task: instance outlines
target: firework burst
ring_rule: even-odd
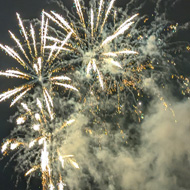
[[[69,23],[67,20],[57,13],[51,11],[51,14],[45,12],[45,15],[53,21],[60,27],[63,29],[64,34],[72,33],[71,41],[74,42],[69,45],[70,50],[76,54],[79,58],[78,62],[79,61],[83,61],[83,66],[85,69],[88,77],[92,70],[95,72],[99,80],[100,85],[102,89],[104,88],[102,71],[106,69],[104,68],[114,67],[113,71],[114,70],[123,69],[121,57],[132,54],[137,54],[137,52],[123,47],[114,46],[114,41],[121,36],[126,34],[126,32],[134,22],[133,21],[138,14],[133,15],[133,16],[128,18],[118,26],[110,31],[108,31],[108,26],[107,24],[109,16],[114,14],[113,22],[116,16],[116,11],[112,11],[114,2],[115,0],[110,1],[110,2],[105,9],[105,2],[102,0],[100,2],[92,3],[90,10],[85,13],[82,8],[79,0],[74,1],[76,8],[77,12],[80,22],[76,23]],[[61,43],[61,41],[55,38],[48,38],[54,41]],[[84,18],[84,13],[88,17],[86,22]],[[62,49],[62,44],[59,48]]]
[[[8,152],[17,150],[17,152],[11,159],[11,160],[17,155],[18,164],[15,169],[19,171],[25,169],[25,176],[27,177],[31,175],[36,176],[33,174],[36,170],[41,173],[42,183],[43,189],[54,189],[55,187],[60,190],[64,188],[65,184],[63,178],[64,180],[64,172],[66,168],[68,169],[69,165],[79,170],[79,166],[74,159],[74,156],[70,154],[65,153],[69,151],[65,148],[66,146],[66,137],[67,127],[71,127],[75,120],[73,119],[63,122],[59,121],[55,119],[52,122],[51,117],[44,107],[41,101],[38,99],[35,101],[37,105],[32,105],[30,109],[27,104],[22,102],[20,110],[20,116],[16,120],[18,126],[11,134],[12,138],[6,140],[2,146],[1,151],[5,156]],[[26,138],[21,138],[23,136],[18,134],[24,134]],[[18,154],[22,151],[22,155]],[[28,179],[30,180],[30,176]]]
[[[16,158],[17,163],[16,172],[24,171],[28,180],[38,172],[41,177],[43,190],[64,189],[66,182],[71,189],[78,189],[78,183],[73,184],[79,177],[78,173],[76,178],[69,174],[71,167],[79,169],[79,165],[74,158],[80,163],[81,170],[74,170],[82,172],[81,179],[88,172],[87,178],[100,184],[105,183],[99,189],[120,189],[120,181],[115,173],[110,173],[115,165],[106,163],[109,158],[103,155],[105,150],[99,154],[99,150],[104,148],[117,153],[121,145],[116,143],[122,141],[121,147],[132,146],[140,141],[139,134],[134,139],[130,140],[124,130],[126,124],[125,119],[136,120],[132,117],[138,115],[139,122],[144,118],[142,106],[152,98],[157,97],[162,103],[165,109],[169,108],[175,117],[174,112],[165,99],[160,88],[165,87],[165,75],[167,79],[175,63],[167,52],[167,47],[165,43],[171,35],[161,35],[164,27],[169,31],[177,28],[173,25],[166,27],[166,23],[159,18],[151,22],[150,28],[143,25],[149,21],[147,17],[139,17],[136,10],[131,14],[123,12],[118,8],[114,7],[115,0],[105,1],[90,1],[90,8],[84,7],[84,0],[74,0],[74,15],[67,10],[65,17],[53,11],[49,12],[42,11],[42,19],[40,23],[40,31],[39,40],[32,23],[28,33],[18,13],[17,16],[24,41],[23,45],[13,33],[9,31],[12,38],[21,52],[22,56],[15,50],[6,45],[0,45],[3,50],[20,64],[25,70],[13,69],[0,72],[1,76],[24,79],[29,81],[18,87],[0,94],[0,101],[13,97],[12,106],[20,100],[19,116],[16,120],[17,128],[12,131],[10,137],[3,144],[1,150],[4,155],[16,149],[16,153],[10,159]],[[81,96],[79,101],[74,98],[70,100],[68,96],[54,98],[53,87],[58,86],[77,91],[75,87],[70,84],[71,78],[77,79],[75,84],[80,87]],[[181,79],[185,89],[183,93],[189,94],[189,79],[182,77],[178,78],[176,74],[173,78]],[[102,163],[106,162],[102,170],[108,169],[102,177],[96,171]],[[29,90],[34,91],[27,97],[33,96],[21,102]],[[62,70],[68,74],[67,76],[57,73]],[[52,20],[57,26],[53,27],[49,24]],[[108,183],[112,184],[109,188],[104,185]],[[131,133],[135,133],[140,129],[134,129]],[[90,181],[81,189],[86,189]],[[70,110],[69,101],[73,104]],[[116,128],[119,133],[115,135]],[[91,136],[87,141],[86,136]],[[71,180],[66,181],[71,176]]]
[[[42,17],[40,33],[41,33],[41,41],[39,44],[36,39],[35,31],[32,24],[30,24],[30,34],[28,34],[24,26],[19,14],[17,12],[17,16],[21,32],[27,45],[27,51],[26,51],[17,37],[10,31],[9,32],[14,41],[16,42],[17,46],[22,53],[24,57],[23,58],[13,49],[6,45],[0,44],[1,49],[5,51],[9,55],[17,61],[27,72],[22,72],[17,69],[9,69],[5,71],[1,71],[0,74],[2,76],[25,79],[30,81],[22,85],[11,90],[9,90],[0,94],[0,102],[13,96],[15,96],[10,106],[12,106],[18,101],[30,90],[35,87],[36,83],[40,85],[43,92],[45,103],[46,101],[46,106],[50,115],[51,119],[53,119],[53,111],[52,113],[53,105],[53,101],[51,96],[52,94],[52,86],[60,86],[77,91],[77,89],[69,84],[63,82],[72,80],[69,77],[61,75],[53,76],[53,73],[55,73],[54,66],[54,61],[57,57],[60,51],[60,50],[56,48],[56,42],[50,50],[45,49],[47,45],[46,40],[46,36],[48,33],[48,19],[44,20],[44,14],[42,11]],[[66,37],[62,42],[62,47],[68,41],[72,33],[69,33]],[[32,43],[30,41],[29,36],[31,37]],[[67,49],[64,50],[67,51]]]

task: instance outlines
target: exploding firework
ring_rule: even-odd
[[[10,137],[14,138],[7,139],[2,146],[1,151],[4,155],[8,154],[11,151],[16,151],[11,160],[17,155],[18,165],[15,167],[16,171],[21,171],[25,170],[25,176],[27,177],[31,175],[35,176],[33,173],[36,171],[41,173],[42,183],[43,189],[54,189],[57,185],[57,189],[62,190],[65,185],[64,180],[64,175],[65,169],[69,169],[69,165],[75,168],[79,169],[79,165],[77,163],[74,159],[74,156],[70,154],[65,153],[69,151],[66,147],[67,131],[67,127],[71,127],[75,120],[73,119],[63,122],[57,119],[51,120],[49,113],[44,109],[41,101],[37,98],[36,103],[38,105],[30,105],[32,109],[29,108],[28,105],[22,102],[20,110],[20,116],[16,118],[17,128],[11,133]],[[23,135],[25,136],[23,139]]]
[[[17,15],[24,40],[23,46],[11,31],[11,36],[16,43],[18,49],[22,52],[24,59],[14,50],[8,46],[0,45],[3,50],[17,61],[28,72],[23,72],[17,69],[0,72],[2,76],[25,79],[30,81],[19,87],[0,94],[0,102],[15,95],[11,106],[22,99],[28,91],[33,89],[35,95],[32,100],[24,100],[19,107],[19,116],[16,120],[17,127],[3,144],[1,150],[4,155],[8,154],[11,150],[18,150],[11,159],[15,158],[18,163],[16,171],[22,171],[29,180],[31,176],[36,176],[37,171],[41,176],[43,189],[54,189],[63,190],[66,183],[70,189],[86,189],[90,185],[99,183],[98,189],[125,189],[120,186],[120,180],[113,170],[117,171],[115,163],[120,162],[116,159],[121,155],[115,153],[120,149],[139,144],[139,129],[133,129],[132,133],[136,135],[135,139],[125,132],[122,126],[126,118],[133,120],[133,113],[137,114],[139,123],[144,117],[141,109],[151,98],[158,97],[165,109],[169,107],[175,117],[175,114],[163,96],[160,90],[164,85],[175,65],[172,56],[167,51],[168,46],[165,42],[173,35],[169,34],[163,35],[164,30],[176,32],[177,25],[169,25],[160,19],[152,18],[151,26],[146,26],[149,21],[148,17],[138,16],[137,11],[129,13],[114,6],[115,0],[105,1],[90,1],[90,8],[85,7],[83,1],[74,0],[74,15],[64,8],[67,13],[64,17],[59,13],[53,11],[49,13],[42,10],[42,17],[39,41],[32,24],[30,24],[30,33],[27,33],[18,13]],[[79,87],[81,94],[80,100],[70,99],[65,95],[54,98],[53,86],[62,86],[77,91],[70,83],[62,83],[62,81],[70,82],[71,78],[76,80],[75,86]],[[172,77],[181,80],[185,88],[184,93],[189,93],[189,79],[175,75]],[[108,151],[114,161],[110,164],[109,157],[104,156]],[[72,167],[79,169],[79,165],[82,170],[74,170],[77,174],[70,172]],[[63,69],[67,76],[60,74],[54,74]],[[48,23],[52,21],[58,26],[53,27]],[[69,108],[69,100],[73,105],[74,109]],[[98,168],[104,172],[99,177]],[[81,185],[82,179],[86,184]],[[61,110],[63,114],[57,114]],[[119,130],[119,134],[114,133]],[[87,183],[84,176],[88,179]]]
[[[115,0],[107,1],[102,0],[98,1],[90,1],[90,8],[84,7],[84,1],[75,0],[74,11],[78,14],[72,14],[61,4],[64,8],[63,12],[68,16],[64,17],[55,11],[47,12],[43,14],[57,25],[55,28],[56,38],[53,36],[47,36],[47,39],[56,42],[59,50],[65,50],[65,47],[71,51],[69,53],[70,57],[69,64],[77,68],[75,77],[80,80],[82,84],[89,83],[90,87],[85,86],[88,96],[96,94],[97,100],[104,99],[98,106],[104,108],[113,97],[115,103],[115,95],[117,95],[117,105],[113,105],[117,108],[117,112],[121,113],[124,107],[132,105],[140,121],[143,117],[141,109],[141,99],[147,96],[147,79],[151,77],[151,82],[149,82],[149,88],[151,88],[151,83],[157,83],[158,79],[164,83],[165,79],[172,76],[167,73],[176,73],[174,67],[175,63],[170,54],[166,53],[166,45],[164,41],[168,40],[171,34],[161,39],[164,26],[169,30],[176,31],[177,25],[169,25],[164,21],[159,24],[160,20],[155,18],[151,24],[157,28],[156,35],[154,29],[142,25],[150,20],[146,17],[140,17],[138,13],[133,13],[132,16],[125,14],[118,8],[114,6]],[[67,36],[70,33],[72,33],[70,39],[64,48],[61,42],[63,37]],[[154,94],[163,101],[163,104],[167,105],[161,94],[158,92]],[[63,66],[67,68],[67,63],[63,62]],[[48,46],[47,48],[53,49],[55,46]],[[146,33],[146,29],[150,33],[147,37]],[[97,78],[101,89],[97,86]],[[82,85],[81,89],[85,89]]]
[[[29,35],[26,30],[21,19],[19,14],[17,12],[17,16],[22,34],[27,45],[28,51],[26,51],[17,37],[10,31],[9,32],[11,36],[24,56],[25,60],[13,49],[6,45],[5,46],[0,44],[1,49],[5,51],[9,55],[15,59],[27,72],[22,72],[17,69],[9,69],[5,71],[1,71],[0,74],[2,76],[17,78],[29,80],[29,82],[27,82],[23,85],[3,93],[0,96],[0,102],[10,97],[15,96],[10,106],[12,106],[18,101],[30,90],[35,87],[36,84],[40,84],[44,97],[45,103],[46,101],[46,106],[50,115],[51,119],[53,119],[53,111],[52,113],[53,105],[53,101],[51,96],[52,94],[52,86],[62,86],[73,90],[78,91],[77,89],[69,84],[63,83],[63,81],[68,81],[72,80],[69,77],[61,75],[57,76],[52,76],[55,72],[54,65],[55,67],[54,61],[59,54],[60,50],[56,50],[56,44],[54,44],[54,48],[47,52],[46,47],[46,36],[48,33],[48,19],[44,20],[44,15],[42,12],[41,31],[40,29],[41,35],[41,40],[40,45],[36,42],[35,31],[32,24],[30,24],[30,35],[32,39],[32,43],[30,43]],[[71,35],[71,33],[69,33],[62,43],[63,47],[66,42],[67,42]]]
[[[79,22],[74,22],[70,21],[70,24],[67,20],[57,13],[51,11],[51,14],[45,12],[45,15],[53,21],[62,28],[65,35],[72,32],[71,42],[69,45],[70,50],[78,57],[77,61],[82,61],[83,68],[85,68],[88,77],[92,70],[96,73],[101,87],[104,88],[103,79],[102,73],[105,68],[112,68],[112,72],[120,72],[123,68],[122,61],[122,57],[132,54],[137,54],[137,52],[130,49],[126,47],[122,47],[115,44],[114,41],[122,35],[125,35],[127,31],[134,22],[133,21],[138,15],[138,13],[128,18],[118,26],[115,26],[110,29],[109,30],[107,22],[111,14],[112,21],[114,21],[117,13],[116,11],[112,11],[114,2],[115,0],[110,1],[110,2],[106,8],[105,3],[103,0],[99,2],[91,2],[91,6],[90,10],[85,13],[88,17],[86,22],[85,20],[83,11],[80,3],[78,0],[74,0],[79,20]],[[50,37],[48,38],[56,42],[60,43],[62,42],[58,39]],[[60,49],[62,49],[62,45],[61,43]]]

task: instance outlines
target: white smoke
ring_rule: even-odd
[[[72,146],[68,148],[74,150],[74,153],[80,161],[82,166],[88,168],[88,171],[98,185],[98,189],[104,190],[103,189],[115,190],[119,189],[126,190],[188,190],[190,187],[190,183],[188,179],[190,164],[190,151],[189,147],[190,139],[190,120],[189,116],[190,108],[190,101],[188,100],[181,102],[173,102],[172,106],[175,113],[175,118],[170,110],[165,110],[161,102],[153,102],[143,123],[136,126],[141,129],[141,144],[137,147],[138,151],[134,152],[121,145],[122,140],[117,132],[114,136],[114,141],[110,142],[106,136],[102,142],[102,149],[100,149],[93,147],[93,153],[89,150],[90,138],[88,138],[79,132],[82,125],[78,124],[78,130],[72,131]],[[76,174],[76,170],[69,170],[67,180],[68,186],[72,189],[82,189],[86,187],[92,188],[92,184],[88,180],[89,176],[84,171],[82,167]],[[80,122],[87,122],[85,118],[81,116]],[[111,149],[106,146],[107,143],[111,143]],[[98,164],[101,163],[101,168]],[[79,180],[80,177],[84,180]]]

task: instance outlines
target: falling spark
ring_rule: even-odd
[[[10,145],[10,149],[12,150],[16,149],[19,145],[19,143],[14,143]]]
[[[39,131],[40,129],[40,125],[38,124],[34,124],[36,125],[32,125],[34,126],[32,127],[35,131]]]
[[[61,163],[62,167],[63,169],[64,167],[64,160],[61,155],[60,157],[59,155],[59,159]]]
[[[29,148],[33,147],[35,144],[36,140],[34,140],[29,143]]]
[[[46,171],[48,166],[49,161],[48,156],[49,154],[47,150],[47,142],[45,141],[44,140],[43,145],[44,146],[41,154],[41,164],[42,172]]]
[[[101,27],[101,33],[105,24],[109,14],[114,2],[116,1],[114,0],[112,0],[109,5],[105,15],[105,17],[103,21],[103,23]],[[101,5],[101,4],[100,3],[100,5]]]
[[[61,181],[60,182],[58,185],[58,190],[63,190],[64,189],[64,185],[65,186],[67,185]]]
[[[39,121],[41,120],[41,118],[39,114],[37,112],[35,115],[36,120]]]
[[[51,183],[49,186],[49,190],[53,190],[55,188],[53,184]]]
[[[60,86],[62,86],[66,88],[72,89],[76,91],[77,91],[79,90],[74,87],[70,85],[57,82],[56,82],[53,84]]]
[[[25,176],[27,176],[35,171],[39,168],[39,166],[35,166],[29,170],[25,173]]]
[[[7,148],[10,143],[10,141],[5,142],[2,146],[1,151],[3,154],[5,152]]]
[[[125,26],[120,29],[115,33],[111,36],[108,37],[102,42],[101,47],[102,47],[109,43],[119,36],[120,35],[124,33],[128,28],[129,30],[129,27],[134,23],[132,22],[129,23],[125,25]]]
[[[32,88],[28,88],[20,94],[14,99],[10,105],[10,107],[11,107],[22,97]]]
[[[21,124],[25,123],[26,119],[25,117],[19,117],[18,119],[17,117],[16,123],[17,121],[17,125],[21,125]]]
[[[75,162],[73,160],[69,159],[70,163],[76,168],[79,169],[79,165]]]

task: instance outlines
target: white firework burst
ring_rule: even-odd
[[[72,32],[71,41],[75,45],[69,44],[69,49],[76,54],[83,63],[84,68],[85,66],[87,77],[92,70],[98,75],[99,81],[101,87],[104,88],[102,71],[104,66],[107,67],[113,66],[116,69],[122,69],[121,57],[131,54],[137,54],[137,52],[126,48],[113,47],[113,41],[126,33],[126,32],[134,22],[131,21],[139,15],[136,14],[122,22],[117,28],[113,28],[112,32],[107,32],[107,27],[106,23],[110,15],[114,14],[114,18],[117,11],[112,11],[113,5],[116,0],[111,0],[106,9],[104,0],[99,0],[101,1],[95,3],[91,3],[91,7],[89,11],[85,12],[82,8],[79,0],[74,0],[78,16],[80,21],[76,23],[72,22],[70,24],[67,20],[57,13],[51,11],[51,14],[45,12],[45,15],[49,18],[60,27],[62,28],[65,35]],[[48,37],[48,38],[60,44],[61,42],[58,38]],[[87,14],[88,16],[87,22],[85,21],[84,14]],[[61,44],[58,49],[64,49]],[[53,46],[48,48],[54,49]]]
[[[44,19],[44,12],[42,12],[42,17],[40,33],[41,33],[41,41],[37,43],[35,31],[32,24],[30,24],[30,33],[27,32],[21,19],[19,14],[17,12],[17,16],[19,23],[20,28],[27,46],[26,50],[17,37],[10,31],[9,32],[12,38],[16,43],[17,46],[22,53],[24,57],[23,58],[13,49],[6,45],[0,44],[0,48],[13,58],[22,66],[23,66],[26,71],[27,72],[23,72],[17,69],[9,69],[5,71],[0,71],[0,75],[8,77],[24,79],[29,80],[29,81],[20,86],[2,93],[0,96],[0,102],[11,97],[15,97],[12,102],[10,106],[12,106],[18,101],[30,90],[34,87],[36,83],[40,84],[42,89],[47,108],[52,120],[53,116],[52,110],[53,106],[53,101],[51,96],[52,86],[62,86],[66,88],[78,91],[76,88],[69,84],[65,83],[65,81],[70,81],[71,79],[65,76],[53,76],[54,71],[54,61],[57,57],[60,52],[60,49],[57,49],[56,42],[50,50],[44,49],[47,45],[46,41],[46,37],[48,33],[48,19]],[[71,31],[67,36],[62,42],[63,46],[69,39],[72,33]],[[30,42],[32,39],[32,43]],[[67,49],[64,50],[67,51]]]
[[[1,152],[5,155],[12,151],[16,151],[16,152],[11,159],[11,161],[18,152],[22,151],[22,153],[15,158],[19,164],[15,166],[16,170],[20,171],[25,172],[25,178],[31,175],[35,175],[35,171],[40,171],[41,175],[42,183],[43,190],[57,188],[55,189],[61,190],[65,187],[64,179],[64,170],[69,167],[79,169],[79,164],[74,160],[74,155],[65,153],[68,152],[68,148],[66,151],[66,135],[67,127],[71,127],[75,121],[72,117],[69,121],[64,121],[57,119],[51,120],[51,114],[50,116],[44,107],[42,102],[37,98],[36,103],[29,106],[23,102],[21,104],[22,115],[17,118],[17,128],[11,133],[10,138],[6,140],[3,144],[1,148]],[[24,139],[22,135],[21,136],[18,134],[24,134]],[[27,121],[30,120],[30,122]]]

